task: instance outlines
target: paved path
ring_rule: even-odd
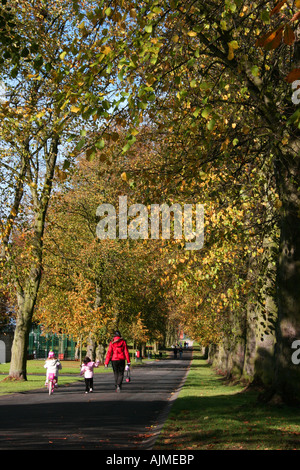
[[[94,374],[94,393],[84,394],[84,382],[78,382],[67,387],[61,386],[52,396],[48,395],[46,389],[0,397],[0,450],[91,450],[151,450],[169,410],[170,406],[185,378],[190,364],[191,352],[185,352],[183,359],[172,359],[156,361],[132,369],[130,383],[124,382],[122,393],[114,392],[113,373]]]

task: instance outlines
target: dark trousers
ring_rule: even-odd
[[[88,391],[89,393],[90,389],[93,389],[93,378],[85,378],[85,384],[87,393]]]
[[[125,365],[125,360],[119,360],[115,361],[111,361],[114,374],[115,384],[116,388],[117,386],[121,387],[124,375]]]

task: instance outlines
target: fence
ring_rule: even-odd
[[[39,327],[31,330],[29,335],[28,356],[29,359],[44,359],[47,357],[50,350],[54,351],[54,352],[59,359],[64,359],[75,360],[75,352],[76,344],[72,338],[65,334],[53,334],[47,333],[43,335]]]

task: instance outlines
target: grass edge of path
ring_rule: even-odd
[[[172,405],[171,409],[155,443],[154,450],[234,450],[300,450],[300,412],[299,408],[282,405],[274,405],[262,404],[257,400],[258,392],[250,389],[246,390],[242,384],[229,385],[222,376],[218,375],[210,365],[196,353],[192,360],[190,368],[184,383]]]

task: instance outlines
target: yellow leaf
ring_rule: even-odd
[[[124,172],[121,174],[121,178],[123,181],[127,181],[127,177],[126,172]]]
[[[238,48],[238,45],[236,41],[233,41],[229,43],[228,44],[229,49],[228,54],[228,60],[232,60],[234,57],[234,50]]]
[[[231,41],[231,43],[230,43],[233,49],[238,49],[239,48],[238,43],[238,42],[234,40],[235,41]]]
[[[234,57],[234,50],[238,49],[239,46],[238,45],[237,41],[232,41],[229,43],[228,44],[229,49],[228,54],[228,60],[232,60]]]
[[[178,35],[174,35],[172,38],[172,41],[176,43],[178,42],[179,38],[179,36]]]
[[[78,113],[80,110],[80,108],[76,106],[72,105],[74,106],[71,106],[71,112],[76,113]]]
[[[44,116],[45,112],[46,111],[42,111],[40,112],[36,115],[36,119],[37,117],[38,119],[43,116]]]
[[[197,35],[198,34],[194,31],[190,31],[186,34],[188,34],[188,36],[192,37],[196,37]]]
[[[108,55],[111,51],[111,48],[108,46],[102,46],[100,50],[101,50],[101,51],[104,55]]]
[[[62,110],[68,105],[69,101],[69,99],[67,99],[62,106],[61,109]]]

